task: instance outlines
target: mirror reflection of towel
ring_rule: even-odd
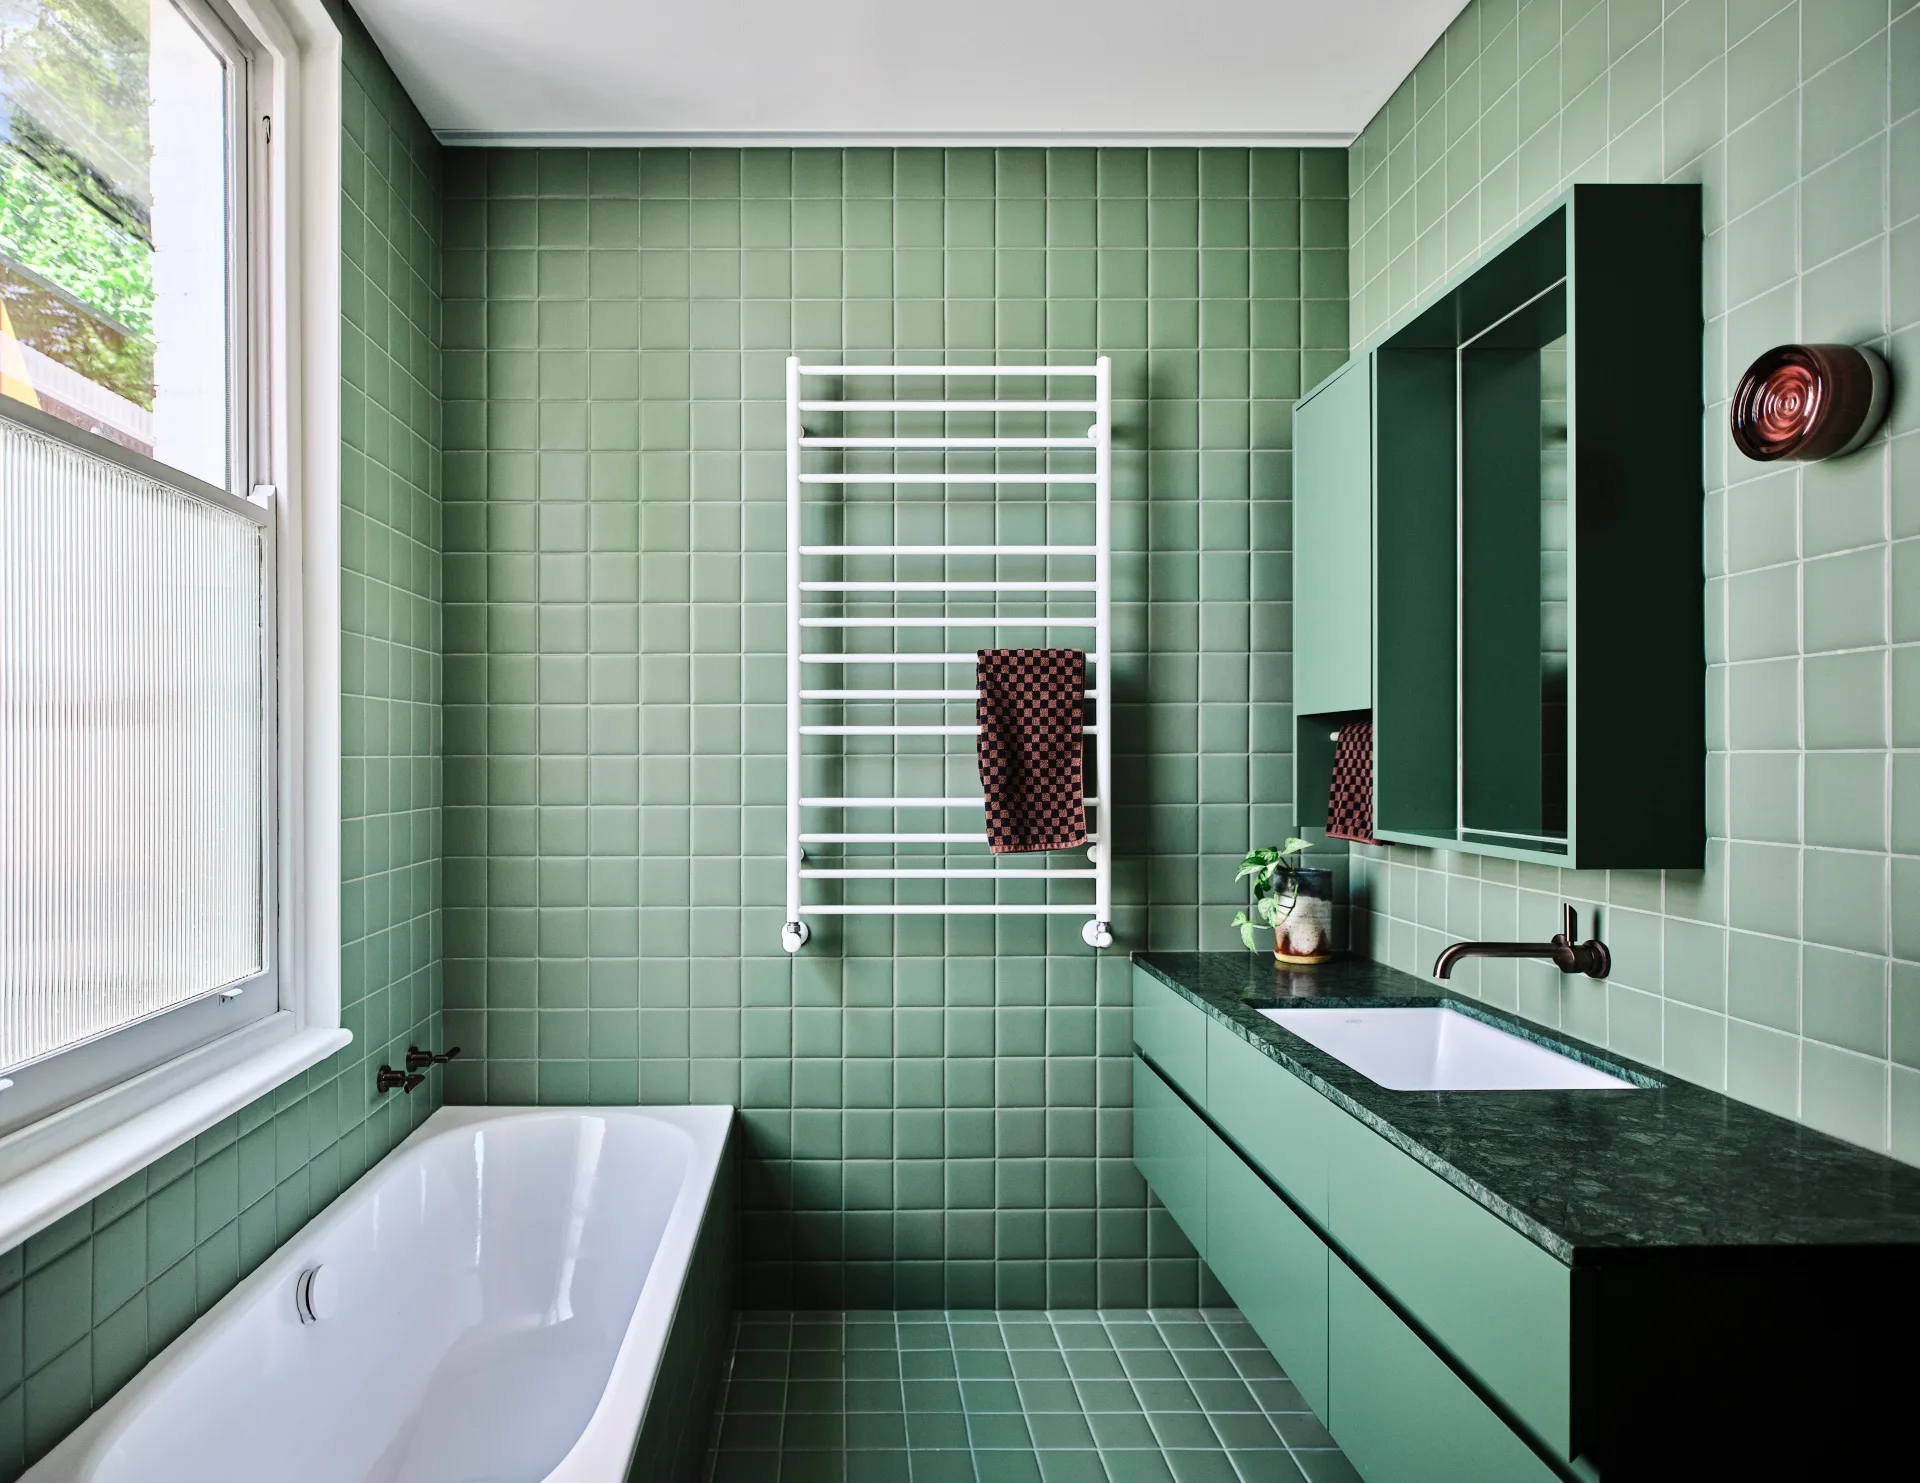
[[[978,650],[976,671],[978,736],[977,760],[986,806],[986,833],[993,854],[1071,849],[1086,844],[1083,739],[1085,688],[1085,654],[1071,649]]]

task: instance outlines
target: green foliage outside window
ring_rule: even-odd
[[[89,202],[73,181],[63,181],[12,146],[0,144],[0,253],[122,326],[142,340],[151,341],[153,296],[150,245],[119,228]]]

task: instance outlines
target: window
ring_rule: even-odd
[[[8,1244],[125,1173],[138,1148],[150,1158],[341,1045],[337,987],[337,681],[337,392],[338,36],[316,0],[216,11],[204,0],[10,0],[0,8],[0,1244]],[[26,1172],[63,1177],[60,1191],[14,1210]]]
[[[234,415],[245,342],[235,258],[247,167],[245,55],[212,14],[164,0],[14,0],[0,24],[0,74],[7,112],[0,138],[0,315],[6,346],[6,394],[223,489],[245,474]]]

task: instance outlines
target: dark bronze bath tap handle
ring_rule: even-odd
[[[424,1076],[400,1071],[383,1064],[379,1069],[376,1078],[376,1087],[378,1092],[383,1094],[394,1090],[398,1090],[409,1093],[424,1081]]]
[[[416,1046],[410,1045],[405,1058],[406,1067],[409,1072],[421,1071],[437,1064],[443,1064],[457,1057],[462,1051],[458,1045],[444,1052],[438,1053],[422,1050]]]

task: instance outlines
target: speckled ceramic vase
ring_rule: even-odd
[[[1276,926],[1274,956],[1277,962],[1292,965],[1324,963],[1334,957],[1332,926],[1332,872],[1324,869],[1309,868],[1296,870],[1297,889],[1292,907]]]

